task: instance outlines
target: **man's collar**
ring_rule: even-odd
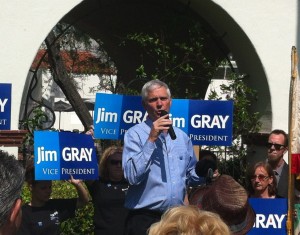
[[[276,169],[274,169],[280,176],[284,165],[284,159],[279,166],[277,165]]]

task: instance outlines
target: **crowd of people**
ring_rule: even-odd
[[[283,130],[275,130],[271,132],[266,143],[267,151],[267,159],[250,166],[247,172],[248,188],[244,188],[230,176],[219,172],[217,155],[208,150],[201,150],[197,160],[190,137],[180,129],[173,126],[168,114],[172,103],[170,88],[161,80],[151,80],[144,85],[141,92],[143,106],[149,115],[145,121],[130,128],[124,135],[124,147],[116,146],[107,147],[99,158],[99,180],[85,181],[74,179],[71,175],[69,181],[77,191],[78,197],[71,199],[51,199],[52,187],[52,181],[35,181],[33,161],[29,161],[25,170],[14,157],[0,150],[0,234],[59,234],[59,225],[68,218],[74,217],[76,209],[85,206],[91,198],[94,209],[94,234],[126,235],[203,234],[213,235],[246,234],[253,226],[255,219],[255,213],[249,203],[247,198],[287,198],[288,192],[288,167],[283,158],[288,148],[288,136]],[[25,178],[31,193],[31,201],[27,204],[21,205],[20,195]],[[89,130],[88,134],[93,135],[93,130]]]

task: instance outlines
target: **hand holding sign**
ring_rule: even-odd
[[[75,178],[71,175],[70,176],[70,180],[69,178],[68,182],[75,186],[79,185],[80,183],[81,185],[82,180],[77,179],[73,179]]]
[[[91,135],[93,138],[94,140],[94,126],[92,125],[91,124],[90,128],[86,133],[87,135]]]

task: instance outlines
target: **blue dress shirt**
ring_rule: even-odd
[[[174,141],[168,135],[161,133],[159,137],[154,143],[148,140],[153,121],[148,118],[145,122],[135,125],[126,132],[124,138],[123,163],[124,174],[130,185],[125,200],[125,207],[132,209],[146,209],[164,211],[170,207],[178,205],[183,205],[184,199],[186,192],[186,185],[193,186],[206,182],[204,178],[199,178],[195,172],[195,165],[197,161],[190,138],[179,128],[173,127],[177,137]]]

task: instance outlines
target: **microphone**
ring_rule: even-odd
[[[169,134],[172,140],[175,140],[176,138],[176,134],[175,133],[172,125],[170,125],[168,131]],[[168,114],[168,112],[164,110],[161,110],[160,116],[164,116],[164,115]]]
[[[196,174],[200,177],[210,177],[212,178],[213,173],[217,168],[216,163],[214,161],[207,159],[201,159],[196,163],[195,170]]]
[[[211,183],[213,178],[213,173],[214,173],[212,168],[209,168],[207,174],[206,179],[206,183],[207,185]]]
[[[211,184],[213,177],[214,172],[217,168],[216,163],[211,160],[207,159],[201,159],[196,163],[195,170],[196,174],[200,177],[205,177],[206,185],[207,185]]]

